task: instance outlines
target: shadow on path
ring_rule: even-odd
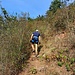
[[[44,45],[40,45],[38,48],[38,55],[40,53],[41,49],[43,46]]]

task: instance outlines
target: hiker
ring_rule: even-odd
[[[36,57],[38,54],[38,47],[37,46],[40,42],[40,34],[38,30],[34,31],[36,32],[33,32],[30,39],[32,50],[33,54],[35,51]]]

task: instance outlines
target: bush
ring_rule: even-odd
[[[70,66],[67,62],[66,64],[66,67],[67,71],[70,71]]]
[[[37,73],[37,69],[33,68],[32,67],[31,72],[32,74],[36,74]]]
[[[62,67],[63,63],[64,62],[58,62],[58,66]]]
[[[1,64],[0,71],[1,75],[7,75],[5,74],[9,75],[13,75],[11,74],[15,75],[13,74],[17,75],[19,71],[20,71],[24,68],[22,67],[27,65],[24,65],[30,56],[30,48],[29,44],[30,46],[29,42],[28,38],[29,40],[29,35],[26,34],[30,32],[25,28],[27,27],[22,24],[27,22],[25,21],[23,21],[23,23],[19,21],[19,22],[15,20],[16,21],[10,22],[9,21],[7,22],[3,25],[3,29],[1,29],[1,33],[0,36],[1,34],[0,39],[1,39],[0,42],[0,66]]]
[[[75,58],[70,58],[70,62],[72,65],[75,61]]]

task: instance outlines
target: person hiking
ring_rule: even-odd
[[[37,46],[40,42],[40,34],[38,30],[34,31],[36,32],[33,32],[30,39],[32,50],[33,54],[35,52],[37,58],[38,52],[38,47]]]

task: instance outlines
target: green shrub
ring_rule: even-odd
[[[32,68],[31,71],[32,74],[36,74],[37,72],[38,71],[34,68]]]
[[[63,64],[64,63],[59,61],[58,64],[58,66],[62,67]]]
[[[70,58],[70,62],[72,65],[75,61],[75,58]]]
[[[70,71],[70,66],[67,62],[66,64],[66,67],[67,71]]]

